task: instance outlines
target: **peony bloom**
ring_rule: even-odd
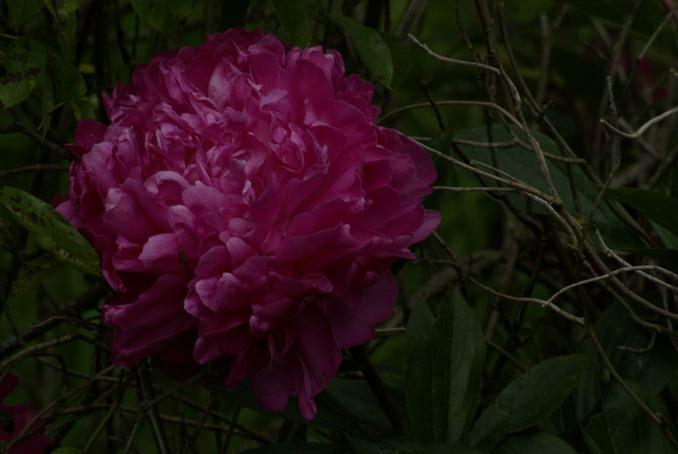
[[[20,435],[34,416],[31,406],[27,404],[5,405],[1,403],[8,395],[12,393],[19,383],[19,378],[11,374],[5,376],[0,383],[0,444],[11,442]],[[13,446],[8,452],[8,454],[36,454],[46,452],[47,448],[51,444],[51,440],[45,436],[44,430],[33,431],[29,428],[24,439]]]
[[[106,102],[110,126],[86,119],[79,125],[72,151],[80,158],[72,165],[69,197],[57,209],[90,239],[101,254],[103,274],[117,294],[103,309],[103,321],[111,328],[114,363],[125,366],[150,356],[170,367],[225,359],[230,366],[225,382],[229,388],[247,377],[259,401],[270,410],[283,410],[292,394],[297,396],[302,414],[311,419],[316,413],[314,398],[337,372],[343,349],[372,339],[374,324],[389,318],[396,296],[396,284],[388,267],[398,258],[412,259],[409,247],[425,238],[440,221],[437,213],[422,208],[422,197],[430,193],[436,170],[422,148],[394,130],[376,126],[377,108],[371,105],[372,86],[355,75],[346,76],[340,54],[319,48],[289,49],[273,35],[231,30],[211,36],[203,45],[162,54],[135,70],[130,85],[118,85]]]

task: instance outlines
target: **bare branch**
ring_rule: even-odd
[[[618,129],[612,125],[605,119],[601,119],[600,122],[606,127],[617,134],[623,137],[631,139],[637,139],[642,135],[652,126],[657,123],[674,114],[678,113],[678,105],[666,111],[659,115],[652,118],[642,125],[639,129],[634,132],[629,133],[622,131]]]

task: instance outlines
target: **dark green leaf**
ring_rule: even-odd
[[[78,70],[73,64],[57,55],[50,55],[48,61],[49,72],[51,81],[53,82],[56,93],[57,101],[79,103],[86,92],[86,85],[82,76]]]
[[[51,450],[52,454],[81,454],[84,452],[82,449],[69,447],[61,447],[52,451]]]
[[[617,303],[609,306],[596,322],[595,329],[602,345],[616,369],[625,379],[633,381],[643,388],[649,395],[654,396],[660,393],[675,374],[678,361],[678,356],[671,344],[670,340],[663,336],[657,336],[651,349],[644,351],[651,344],[651,334],[641,327],[632,319],[627,310],[622,304]],[[632,351],[628,348],[641,351]]]
[[[18,28],[27,20],[32,16],[40,11],[43,6],[43,0],[8,0],[7,5],[12,23],[14,28]]]
[[[82,0],[61,0],[57,1],[53,0],[43,0],[43,4],[54,17],[57,23],[57,27],[60,26],[59,22],[63,22],[66,20],[81,6]]]
[[[179,22],[189,17],[192,11],[193,4],[193,0],[131,0],[131,4],[138,15],[150,25],[157,30],[170,34],[175,33]]]
[[[407,371],[408,407],[416,438],[423,443],[454,443],[459,441],[474,414],[480,397],[481,372],[485,351],[485,345],[482,329],[474,312],[459,296],[452,301],[441,303],[440,315],[434,323],[426,302],[420,301],[408,329],[408,354]]]
[[[361,439],[351,438],[350,442],[352,450],[355,454],[484,454],[483,452],[475,449],[459,445],[445,445],[441,444],[433,445],[419,445],[408,440],[403,440],[387,439],[374,442]]]
[[[329,398],[340,404],[344,411],[353,416],[356,421],[360,420],[374,427],[385,429],[389,427],[389,423],[374,396],[374,394],[369,386],[365,381],[359,380],[335,379],[330,382],[326,389],[326,394],[323,399]],[[326,406],[326,400],[323,400],[322,408]]]
[[[366,382],[355,380],[344,380],[336,378],[328,384],[325,392],[321,393],[316,399],[319,414],[309,424],[347,433],[359,435],[365,433],[367,428],[383,430],[388,429],[388,424]],[[231,391],[224,391],[223,386],[219,385],[214,389],[221,394],[225,400],[261,412],[265,411],[250,389],[244,384]],[[309,423],[299,412],[296,402],[290,402],[285,410],[277,414],[282,418],[289,421],[305,424]]]
[[[628,394],[620,387],[614,386],[603,401],[603,409],[602,413],[593,417],[585,430],[591,444],[595,444],[597,448],[606,453],[621,454],[651,453],[656,454],[666,454],[675,453],[676,449],[664,435],[659,428]],[[658,401],[647,396],[640,387],[632,386],[641,399],[655,412],[661,409]],[[669,429],[673,430],[670,424]]]
[[[284,30],[283,39],[292,45],[302,47],[308,45],[311,39],[312,30],[310,19],[306,11],[306,0],[273,0],[273,4],[276,15]]]
[[[97,254],[87,240],[83,238],[77,230],[67,222],[46,203],[30,194],[15,188],[5,187],[0,190],[0,204],[4,205],[27,230],[34,235],[36,240],[41,247],[55,254],[57,258],[72,265],[88,274],[99,275],[99,263]]]
[[[590,365],[580,377],[576,387],[569,397],[565,400],[560,408],[551,416],[551,422],[559,434],[568,433],[574,430],[589,416],[596,406],[600,398],[600,383],[601,369],[600,365],[596,359],[594,351],[587,355]]]
[[[677,199],[678,199],[678,166],[673,166],[673,170],[671,175],[669,187],[669,193],[672,198]]]
[[[433,363],[434,339],[433,334],[435,321],[426,301],[418,301],[408,323],[407,334],[407,406],[415,437],[422,442],[431,442],[435,439],[432,422],[433,418],[433,399],[431,387],[433,372]]]
[[[5,107],[11,107],[19,103],[28,98],[35,87],[36,83],[34,79],[26,79],[8,80],[1,84],[0,85],[0,99]]]
[[[28,98],[35,88],[40,77],[46,65],[46,52],[44,46],[36,41],[30,40],[16,40],[4,51],[3,63],[6,73],[0,82],[0,101],[6,107],[11,107],[23,101]]]
[[[642,189],[624,188],[607,190],[606,197],[610,199],[621,202],[633,208],[654,222],[667,229],[675,235],[678,235],[678,200],[662,193]]]
[[[382,37],[389,47],[393,66],[393,77],[391,86],[395,89],[402,85],[404,89],[407,89],[406,83],[412,71],[414,53],[419,49],[408,45],[400,39],[391,35],[386,35]]]
[[[289,443],[278,443],[272,446],[269,446],[243,451],[243,454],[325,454],[338,454],[347,452],[345,449],[335,445],[324,443],[311,443],[301,442],[295,443],[291,442]]]
[[[438,428],[440,440],[449,443],[459,442],[465,429],[469,427],[480,399],[482,366],[485,354],[485,340],[480,323],[472,309],[458,296],[451,304],[441,303],[440,316],[436,324],[435,334],[437,359],[434,363],[433,390],[434,395],[444,400],[433,407],[440,411],[440,424]],[[443,421],[447,421],[446,428]]]
[[[77,15],[73,12],[68,12],[71,11],[62,5],[57,12],[55,23],[56,33],[59,46],[61,53],[60,58],[64,61],[71,61],[74,57],[74,53],[77,37],[77,28],[78,24]]]
[[[62,2],[55,2],[59,4],[57,12],[62,15],[68,15],[76,11],[81,5],[82,0],[63,0]]]
[[[486,147],[482,147],[462,144],[459,147],[468,158],[477,160],[497,167],[515,178],[543,191],[547,191],[547,184],[533,151],[522,146],[516,146],[495,148],[494,152]],[[488,142],[499,143],[506,143],[518,138],[527,144],[527,139],[523,133],[516,130],[510,130],[502,125],[493,125],[489,131],[486,127],[455,131],[453,138],[484,143]],[[573,213],[577,213],[577,206],[572,195],[571,184],[564,163],[547,158],[549,169],[554,185],[567,208]],[[573,183],[578,192],[580,207],[583,215],[587,215],[593,207],[598,195],[598,189],[591,183],[577,166],[571,166]],[[532,134],[544,152],[557,156],[561,155],[557,144],[550,138],[533,130]],[[598,211],[596,219],[600,222],[616,222],[616,217],[603,205]],[[512,199],[519,208],[527,205],[524,199],[517,197]],[[542,210],[541,206],[531,204],[529,209],[537,213]],[[448,148],[447,153],[452,152]],[[486,183],[492,184],[491,180]]]
[[[602,414],[597,414],[591,418],[587,426],[581,430],[582,436],[589,452],[593,454],[614,453],[614,449],[609,438],[604,417]]]
[[[485,451],[483,451],[469,447],[460,445],[430,445],[422,447],[424,448],[421,454],[490,454]]]
[[[54,90],[52,81],[50,77],[43,73],[39,81],[39,85],[41,90],[41,111],[42,117],[47,124],[49,120],[48,118],[51,114],[53,110],[54,104]]]
[[[547,193],[547,184],[533,151],[522,146],[496,148],[494,152],[486,147],[464,145],[458,145],[467,158],[495,166],[515,178]],[[557,191],[567,209],[580,219],[587,220],[594,207],[600,190],[591,182],[577,165],[573,165],[547,158],[551,178]],[[621,249],[628,247],[638,248],[645,246],[614,213],[606,204],[600,204],[593,217],[594,227],[599,228],[610,247]],[[489,132],[486,127],[455,131],[454,138],[480,142],[506,143],[518,138],[527,144],[527,139],[523,133],[516,130],[510,130],[502,125],[494,125]],[[520,195],[510,194],[505,197],[515,208],[536,214],[546,214],[544,207]],[[531,132],[544,152],[557,156],[561,155],[558,146],[552,139],[538,132]],[[573,197],[572,185],[576,190],[577,200]],[[494,185],[489,179],[485,179],[485,184]],[[569,175],[566,165],[570,167]],[[452,153],[448,148],[447,153]]]
[[[44,254],[23,264],[19,270],[16,276],[12,281],[12,285],[11,294],[34,291],[42,282],[42,281],[54,272],[59,262],[56,257],[50,254]]]
[[[532,434],[511,436],[498,445],[493,454],[542,454],[546,453],[551,454],[577,454],[575,450],[563,440],[556,436],[546,432],[539,432]]]
[[[486,449],[490,449],[507,434],[526,429],[542,422],[552,414],[570,394],[590,364],[589,360],[583,355],[568,355],[549,359],[533,367],[524,375],[511,382],[482,414],[476,422],[470,435],[471,445]]]
[[[372,76],[376,80],[385,87],[390,87],[393,76],[393,65],[389,48],[380,35],[378,31],[364,26],[351,18],[339,15],[333,15],[329,17],[333,22],[344,30],[362,63]]]
[[[620,222],[600,221],[596,223],[596,227],[602,235],[607,245],[614,250],[623,251],[638,251],[648,249],[646,244],[636,235],[630,234],[628,228]]]
[[[16,40],[7,48],[3,64],[8,72],[15,74],[27,74],[44,68],[46,63],[46,51],[44,45],[34,40]]]
[[[631,254],[642,255],[655,259],[663,266],[670,269],[678,269],[678,250],[665,248],[637,248],[639,249],[630,248],[622,250]]]

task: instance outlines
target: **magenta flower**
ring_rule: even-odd
[[[229,387],[248,377],[259,401],[270,410],[282,410],[291,395],[297,395],[302,415],[311,419],[316,413],[314,398],[337,372],[343,349],[371,340],[374,324],[388,319],[396,298],[396,283],[388,267],[398,258],[413,259],[409,246],[424,239],[439,223],[439,214],[422,208],[422,197],[430,193],[436,170],[422,148],[394,130],[376,125],[377,108],[371,105],[372,86],[355,75],[346,76],[340,54],[319,48],[289,49],[273,35],[231,30],[211,36],[202,46],[162,54],[135,70],[130,85],[118,85],[105,103],[111,125],[85,120],[79,125],[72,151],[80,157],[72,166],[69,198],[57,209],[87,235],[101,254],[104,277],[118,294],[104,306],[104,322],[111,327],[114,362],[127,366],[149,356],[178,367],[221,359],[231,364],[225,382]]]
[[[6,405],[2,403],[7,396],[13,392],[19,383],[19,378],[11,374],[5,376],[0,383],[0,443],[7,443],[16,439],[24,430],[35,414],[29,404],[24,404]],[[52,442],[45,434],[43,428],[34,431],[29,427],[23,440],[13,445],[8,452],[8,454],[37,454],[45,452]]]

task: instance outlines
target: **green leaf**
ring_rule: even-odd
[[[601,392],[600,385],[601,368],[596,358],[596,353],[593,351],[586,355],[590,362],[584,373],[580,377],[576,387],[569,397],[564,401],[561,407],[556,410],[551,417],[551,422],[554,428],[559,434],[569,433],[577,428],[592,412],[599,401]]]
[[[439,409],[441,423],[439,430],[440,441],[450,443],[459,442],[465,429],[469,427],[480,399],[482,367],[485,355],[485,340],[480,323],[474,311],[458,296],[452,304],[442,304],[434,335],[436,344],[437,361],[434,362],[433,395],[444,399],[433,408]],[[447,427],[442,424],[446,419]]]
[[[9,73],[23,75],[31,73],[44,68],[46,63],[46,51],[44,45],[37,41],[31,40],[15,40],[7,49],[3,60],[3,64]]]
[[[674,198],[678,198],[678,166],[674,166],[671,176],[670,180],[669,189],[670,196]]]
[[[410,318],[407,329],[407,401],[408,411],[416,439],[424,443],[431,442],[435,439],[433,429],[433,399],[431,387],[433,372],[433,360],[434,342],[433,333],[435,321],[426,301],[418,301]]]
[[[383,454],[387,453],[400,454],[484,454],[482,451],[456,444],[454,445],[445,445],[441,444],[431,445],[420,445],[415,443],[410,440],[403,439],[383,438],[377,441],[370,441],[362,439],[349,438],[352,450],[355,454]]]
[[[308,45],[311,39],[312,31],[310,19],[306,11],[306,0],[273,0],[273,5],[275,13],[283,28],[284,32],[282,36],[284,41],[292,45],[302,47]]]
[[[481,326],[474,312],[458,295],[453,301],[441,303],[439,318],[434,321],[425,301],[419,301],[408,328],[407,385],[407,403],[416,438],[423,443],[443,443],[452,444],[458,442],[470,424],[480,398],[481,371],[485,353],[485,344]]]
[[[57,21],[62,20],[66,18],[74,12],[81,6],[82,0],[43,0],[43,4],[55,18]]]
[[[469,159],[481,161],[486,164],[493,165],[517,179],[545,192],[547,188],[547,184],[534,153],[531,149],[518,146],[496,148],[494,152],[486,147],[462,144],[458,146]],[[521,131],[494,124],[490,129],[483,127],[455,131],[453,139],[485,143],[489,142],[498,143],[506,143],[518,138],[527,144],[527,137]],[[577,206],[573,198],[570,183],[564,163],[547,158],[551,178],[566,207],[573,213],[577,213]],[[582,214],[587,216],[593,207],[598,194],[598,189],[591,183],[577,166],[571,166],[573,181],[578,193]],[[532,130],[533,136],[544,152],[559,156],[561,155],[558,146],[551,138]],[[517,206],[537,212],[542,211],[542,207],[533,203],[528,206],[523,197],[517,196],[513,198],[509,197]],[[613,222],[617,219],[605,206],[601,206],[596,217],[599,221]],[[443,151],[449,154],[452,150],[448,149]],[[487,180],[488,185],[494,185],[491,181]]]
[[[621,202],[629,206],[638,211],[649,219],[664,227],[675,235],[678,235],[678,200],[662,193],[647,190],[630,188],[621,188],[617,189],[611,189],[606,192],[606,197],[612,200]]]
[[[34,90],[46,64],[46,52],[44,46],[37,41],[29,40],[15,40],[6,50],[2,61],[6,71],[6,73],[0,81],[0,101],[7,108],[11,107],[27,99]]]
[[[620,386],[614,386],[603,401],[603,411],[592,418],[585,430],[589,444],[593,444],[604,453],[621,454],[634,454],[638,453],[667,454],[675,453],[676,449],[646,413],[628,395]],[[637,395],[655,412],[661,409],[658,400],[645,395],[644,390],[630,383]],[[669,429],[674,430],[670,422]]]
[[[369,429],[383,431],[387,430],[389,426],[367,383],[363,381],[334,378],[328,385],[325,391],[315,398],[319,414],[310,422],[301,415],[296,402],[290,402],[285,410],[277,413],[278,416],[288,421],[322,427],[335,431],[359,435],[367,433]],[[215,391],[221,394],[225,400],[251,409],[257,412],[266,412],[252,391],[244,384],[231,391],[225,391],[220,383],[214,387]]]
[[[82,98],[86,93],[86,84],[81,74],[73,64],[57,55],[50,54],[48,61],[49,72],[52,83],[53,81],[57,101],[77,103],[81,102]]]
[[[486,449],[490,449],[506,435],[515,432],[529,428],[542,422],[552,414],[570,394],[591,362],[583,355],[569,355],[549,359],[533,367],[524,375],[516,379],[508,385],[482,414],[476,422],[470,435],[471,445]]]
[[[179,22],[188,18],[192,12],[193,0],[131,0],[132,7],[141,18],[158,31],[162,31],[169,34],[175,33]]]
[[[82,0],[63,0],[59,5],[57,10],[59,14],[68,15],[76,11],[81,5]]]
[[[290,442],[288,443],[278,443],[272,446],[269,446],[243,451],[243,454],[334,454],[345,453],[346,450],[336,445],[325,443]]]
[[[589,452],[593,454],[614,453],[614,449],[609,438],[604,418],[602,414],[599,414],[592,417],[586,427],[581,429],[582,437]]]
[[[428,445],[430,446],[425,446],[421,454],[490,454],[485,451],[483,451],[469,447],[460,445]]]
[[[542,454],[546,453],[551,454],[577,454],[577,452],[567,443],[558,437],[546,432],[538,432],[533,434],[512,436],[501,442],[493,452],[495,454]]]
[[[399,38],[391,35],[384,35],[383,39],[389,47],[393,68],[393,78],[391,82],[391,87],[395,89],[401,86],[405,89],[407,89],[408,76],[411,74],[413,67],[414,53],[418,51],[418,47],[409,46]]]
[[[41,106],[41,113],[43,120],[46,124],[49,124],[49,118],[53,112],[55,102],[54,101],[54,90],[53,83],[50,77],[43,73],[39,81],[40,90]]]
[[[4,83],[0,84],[0,100],[5,107],[9,108],[25,100],[32,92],[36,85],[35,79],[20,79],[18,80],[9,80]]]
[[[19,223],[35,236],[36,240],[41,247],[55,254],[57,258],[74,266],[84,272],[95,275],[99,275],[99,263],[97,254],[89,243],[73,226],[68,223],[46,203],[27,192],[15,188],[5,187],[0,190],[0,203],[12,213]]]
[[[334,23],[344,30],[362,63],[375,80],[384,86],[390,88],[393,76],[393,65],[389,48],[382,38],[378,31],[364,26],[353,19],[345,16],[337,15],[331,15],[330,18]]]
[[[343,411],[352,416],[356,422],[359,420],[368,424],[372,427],[377,427],[385,430],[390,426],[388,421],[375,398],[374,394],[368,384],[363,380],[334,379],[328,384],[325,394],[322,398],[322,403],[321,407],[325,409],[328,398],[337,403],[341,404]]]
[[[624,306],[618,302],[610,305],[596,321],[595,329],[600,342],[617,371],[627,380],[634,382],[651,396],[657,396],[676,374],[676,353],[667,336],[657,336],[651,349],[647,351],[642,351],[649,346],[652,339],[651,334],[633,320]],[[635,349],[640,351],[631,351],[627,348]]]
[[[84,452],[82,449],[69,447],[61,447],[54,450],[50,452],[53,454],[81,454]]]
[[[77,15],[64,6],[61,6],[57,11],[54,25],[61,54],[60,57],[63,61],[72,61],[75,57],[75,51],[77,36],[77,30],[78,24]],[[69,8],[74,7],[71,4]]]
[[[12,22],[13,28],[17,29],[27,20],[32,16],[38,13],[42,9],[43,5],[42,0],[8,0],[7,5]]]
[[[463,144],[458,147],[471,160],[476,160],[496,167],[517,179],[547,193],[547,184],[533,151],[522,146],[516,146],[496,148],[494,152],[486,147]],[[588,218],[595,205],[600,189],[595,186],[578,166],[561,162],[547,157],[547,162],[553,183],[567,209],[582,221]],[[645,246],[642,242],[617,216],[606,204],[600,204],[593,218],[594,227],[599,228],[609,246],[616,249],[636,248]],[[524,133],[515,129],[509,129],[503,125],[493,125],[488,134],[488,128],[484,127],[455,131],[454,139],[478,142],[505,143],[518,139],[527,144],[527,138]],[[534,214],[546,214],[545,207],[519,194],[509,194],[505,197],[515,208]],[[532,130],[532,135],[546,154],[561,156],[559,148],[553,140],[541,133]],[[486,185],[495,185],[490,179],[484,179]],[[576,189],[577,201],[575,201],[571,185]],[[440,150],[450,154],[451,149]]]
[[[55,256],[51,254],[44,254],[23,264],[16,276],[12,281],[11,295],[20,293],[33,291],[38,288],[42,281],[54,272],[59,262]]]

